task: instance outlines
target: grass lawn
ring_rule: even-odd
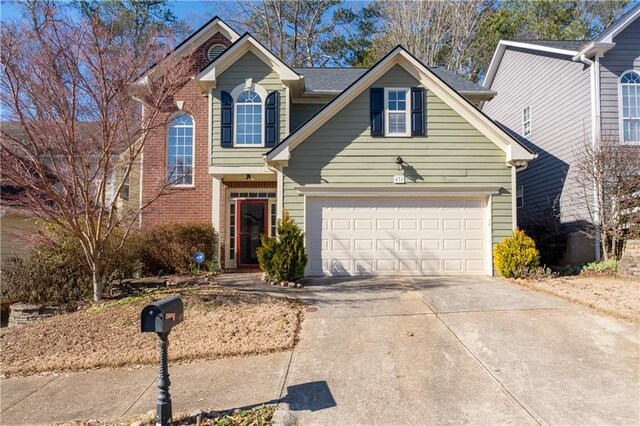
[[[636,323],[640,323],[640,279],[636,277],[593,277],[572,276],[570,277],[559,277],[540,280],[513,280],[519,284],[527,287],[556,295],[571,301],[585,305],[610,315]]]
[[[20,327],[5,329],[0,332],[0,362],[3,376],[25,375],[44,372],[77,371],[98,368],[158,364],[157,336],[153,333],[140,333],[140,311],[149,302],[173,295],[181,295],[185,305],[184,321],[170,333],[170,361],[184,361],[269,353],[290,349],[294,346],[300,324],[302,307],[298,302],[257,293],[244,293],[212,284],[197,286],[169,288],[154,291],[143,296],[127,298],[94,306],[85,310],[61,315]]]

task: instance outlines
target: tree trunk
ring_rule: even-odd
[[[100,260],[94,262],[93,273],[93,301],[98,302],[102,300],[104,285],[104,281],[103,270]]]

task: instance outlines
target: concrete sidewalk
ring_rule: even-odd
[[[2,425],[30,425],[89,419],[106,420],[139,415],[154,409],[158,390],[155,384],[158,372],[156,368],[145,367],[138,369],[107,369],[81,373],[70,373],[53,376],[34,376],[23,378],[9,378],[1,381],[2,413],[0,417]],[[170,366],[173,413],[195,411],[203,409],[225,410],[277,402],[282,389],[286,371],[290,361],[291,352],[262,356],[242,357]]]
[[[244,283],[242,278],[228,283],[244,291],[267,291],[299,297],[309,303],[296,349],[285,353],[170,366],[174,412],[207,409],[225,410],[281,401],[276,415],[281,423],[362,425],[439,424],[463,423],[480,424],[640,424],[640,327],[605,316],[566,301],[493,278],[436,278],[394,279],[381,278],[312,280],[306,288],[295,291]],[[105,370],[48,377],[2,379],[2,424],[32,424],[91,419],[110,419],[144,413],[155,408],[155,367],[130,370]]]

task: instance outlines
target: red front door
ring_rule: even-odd
[[[236,227],[237,231],[236,242],[238,267],[258,267],[258,262],[256,250],[261,246],[260,236],[267,232],[267,214],[268,200],[250,200],[238,200],[237,203]]]

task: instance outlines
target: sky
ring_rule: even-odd
[[[208,20],[212,16],[219,13],[224,9],[225,0],[214,1],[174,0],[172,9],[174,14],[180,19],[184,19],[190,24],[192,28],[196,28]],[[12,20],[18,17],[20,13],[18,8],[13,0],[0,0],[0,21]],[[226,0],[227,3],[235,4],[234,0]],[[61,3],[66,3],[66,1],[61,0]]]

